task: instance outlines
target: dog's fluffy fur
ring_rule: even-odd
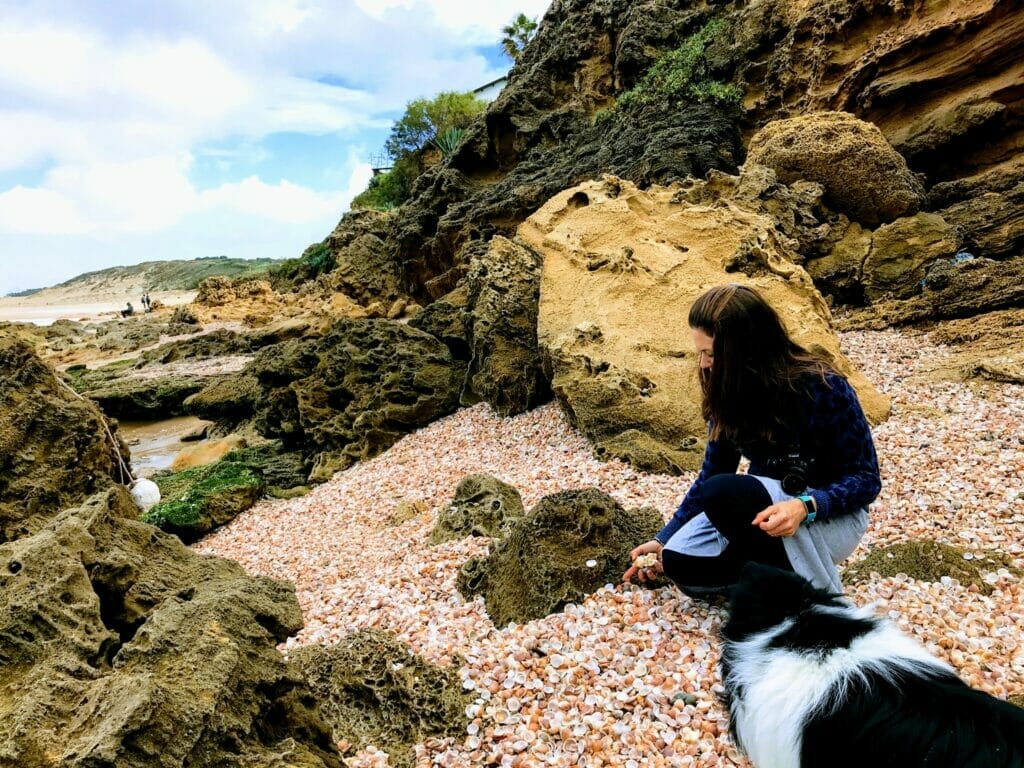
[[[848,766],[867,768],[1022,768],[1024,764],[1024,710],[966,686],[949,666],[930,655],[919,643],[903,634],[891,622],[874,617],[872,608],[857,609],[837,596],[817,589],[799,575],[752,563],[746,566],[732,596],[729,619],[722,629],[723,646],[721,668],[733,738],[758,768],[810,768]]]

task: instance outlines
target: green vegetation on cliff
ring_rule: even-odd
[[[738,105],[742,97],[742,90],[734,84],[713,79],[713,72],[706,53],[709,47],[724,38],[728,31],[728,23],[722,19],[713,19],[688,38],[678,47],[662,56],[645,74],[636,86],[620,96],[617,102],[618,109],[663,99],[678,100],[700,103],[715,103],[723,105]]]
[[[487,103],[470,92],[445,91],[430,99],[422,98],[409,102],[403,115],[393,125],[385,149],[394,162],[390,169],[374,176],[365,191],[352,200],[352,209],[367,208],[386,210],[399,206],[409,198],[413,182],[426,168],[425,155],[433,150],[447,156],[453,152],[465,130],[476,116],[483,112]]]
[[[270,259],[245,259],[220,256],[177,261],[152,261],[126,266],[120,266],[82,274],[57,286],[65,288],[88,284],[97,289],[101,289],[106,285],[113,285],[130,280],[144,284],[148,291],[195,290],[201,281],[212,276],[240,277],[267,273],[268,268],[280,262]]]
[[[272,287],[279,290],[283,287],[291,287],[314,279],[322,274],[329,272],[336,266],[336,260],[326,240],[309,245],[299,258],[288,259],[268,271]]]

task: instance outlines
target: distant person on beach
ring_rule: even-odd
[[[145,292],[143,295],[141,300],[144,308],[144,312],[147,313],[151,312],[151,305],[150,298],[148,292]]]
[[[121,310],[121,316],[124,317],[130,316],[134,314],[134,310],[133,306],[129,300],[125,309]]]
[[[697,597],[720,593],[735,582],[744,563],[752,560],[799,573],[820,588],[842,593],[837,565],[853,552],[868,525],[867,507],[882,487],[872,434],[853,388],[827,362],[792,341],[774,309],[755,290],[735,283],[712,288],[697,298],[689,313],[688,322],[697,354],[702,394],[702,413],[710,428],[702,468],[673,516],[655,538],[630,552],[634,562],[622,578],[645,581],[663,573],[688,594]],[[750,459],[749,474],[736,474],[741,456]]]

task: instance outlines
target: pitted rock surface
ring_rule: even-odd
[[[704,184],[641,190],[622,180],[610,177],[562,192],[519,227],[519,238],[543,256],[538,334],[552,388],[572,422],[595,444],[598,454],[626,459],[647,471],[697,470],[702,459],[707,428],[701,415],[697,367],[686,324],[687,310],[699,294],[712,285],[738,281],[756,288],[778,310],[795,341],[826,356],[855,385],[867,416],[876,423],[888,416],[889,400],[857,373],[841,353],[828,308],[806,272],[796,262],[792,241],[776,229],[773,219],[743,201],[712,195]],[[648,438],[639,443],[632,431],[643,433]],[[632,435],[633,448],[626,446],[623,435]]]
[[[80,398],[62,384],[53,370],[38,357],[30,346],[11,335],[0,334],[0,544],[39,529],[64,507],[78,504],[89,495],[128,478],[122,478],[115,448],[104,427],[102,415],[96,405]],[[125,463],[130,460],[128,448],[118,444]]]
[[[19,694],[0,697],[0,765],[30,768],[59,765],[69,768],[234,767],[294,765],[340,768],[342,763],[310,692],[298,671],[287,665],[275,646],[303,626],[293,588],[285,582],[247,575],[236,562],[192,553],[175,537],[125,517],[133,507],[123,490],[96,494],[81,506],[67,510],[38,532],[0,546],[0,689]]]
[[[411,768],[415,763],[414,745],[428,738],[460,737],[465,734],[466,722],[465,708],[474,698],[463,689],[456,663],[443,669],[415,655],[408,646],[391,633],[377,629],[363,629],[330,646],[307,646],[291,653],[291,660],[301,668],[321,704],[325,718],[330,722],[338,739],[346,739],[354,750],[371,744],[388,752],[389,765],[399,768]]]
[[[521,244],[496,235],[482,255],[471,260],[467,275],[470,360],[466,386],[473,397],[486,401],[499,413],[506,416],[521,413],[550,398],[550,392],[543,377],[537,341],[537,311],[541,271],[539,255]]]
[[[258,403],[256,425],[265,437],[280,438],[288,450],[301,450],[315,457],[311,480],[320,482],[357,461],[378,455],[403,435],[455,410],[466,367],[453,359],[447,347],[431,335],[391,320],[337,320],[322,340],[290,342],[263,349],[247,372],[255,374],[262,390]]]
[[[430,536],[430,542],[435,544],[468,536],[481,536],[493,538],[500,538],[506,535],[510,529],[525,513],[521,497],[516,488],[496,478],[485,475],[468,475],[459,482],[452,502],[440,512],[438,520]]]
[[[652,508],[626,510],[611,497],[595,488],[561,492],[545,497],[523,518],[516,523],[506,538],[498,542],[487,557],[468,561],[461,570],[458,579],[459,590],[467,597],[482,594],[489,614],[496,627],[503,627],[510,622],[523,623],[554,613],[570,602],[578,602],[605,584],[618,582],[630,563],[629,553],[636,543],[650,540],[664,525],[660,514]]]

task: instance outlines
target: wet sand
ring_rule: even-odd
[[[128,445],[131,453],[131,469],[137,477],[150,477],[158,471],[170,469],[173,461],[177,454],[186,447],[198,445],[200,441],[181,442],[183,437],[196,431],[206,422],[190,415],[152,422],[123,421],[119,423],[118,431]]]

